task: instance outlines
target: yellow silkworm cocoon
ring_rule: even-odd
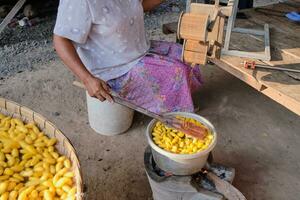
[[[6,182],[1,182],[0,185],[0,195],[1,195],[6,192],[6,191],[8,187],[8,183],[9,185],[8,181],[4,181]]]
[[[9,200],[9,192],[5,192],[5,193],[1,195],[0,200]]]
[[[18,182],[10,181],[8,184],[7,191],[11,191],[16,187],[17,183]]]
[[[160,122],[157,122],[154,127],[152,133],[152,138],[155,144],[159,146],[161,148],[167,151],[178,154],[191,154],[203,151],[203,150],[207,149],[213,140],[214,137],[212,133],[209,131],[204,139],[193,138],[178,130],[170,128],[166,126]],[[205,127],[203,124],[194,119],[190,118],[179,117],[181,118],[181,119],[194,124],[200,127]]]
[[[64,165],[67,169],[71,168],[71,163],[69,159],[67,159],[64,161]]]
[[[56,138],[49,138],[33,123],[29,123],[25,124],[22,120],[15,118],[7,117],[0,113],[0,200],[42,200],[75,199],[76,188],[73,179],[75,175],[72,169],[72,163],[67,157],[58,153],[55,147],[57,140]]]
[[[0,177],[0,182],[4,181],[10,178],[9,177],[8,175],[3,175],[1,176]]]
[[[15,189],[13,192],[12,190],[9,194],[9,200],[16,200],[18,195],[18,193]]]
[[[14,174],[14,171],[9,168],[6,168],[4,171],[4,172],[5,175],[9,175],[10,176]]]

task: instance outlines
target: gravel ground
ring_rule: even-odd
[[[44,19],[44,21],[32,27],[26,27],[6,28],[0,35],[0,79],[4,79],[24,71],[30,71],[39,69],[43,65],[58,58],[53,49],[52,40],[52,33],[56,17],[56,13],[52,13],[51,15]],[[173,0],[163,4],[159,7],[150,13],[145,13],[145,23],[148,36],[152,39],[166,39],[166,36],[161,35],[161,26],[163,22],[175,21],[180,11],[184,9],[184,1],[180,0]]]

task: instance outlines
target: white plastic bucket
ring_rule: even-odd
[[[177,154],[169,152],[161,148],[154,143],[152,139],[152,131],[157,120],[152,120],[148,126],[146,134],[148,142],[151,147],[154,160],[159,168],[167,172],[169,172],[175,175],[191,175],[200,171],[205,165],[210,152],[212,151],[216,144],[217,140],[217,134],[215,129],[213,125],[209,121],[202,117],[196,114],[191,113],[179,112],[172,113],[168,113],[167,115],[179,116],[183,116],[189,118],[193,118],[202,123],[208,128],[209,128],[214,136],[213,140],[207,149],[203,151],[193,154]]]
[[[111,136],[117,135],[123,133],[129,129],[132,124],[134,114],[134,110],[128,108],[124,106],[120,105],[116,103],[110,103],[107,101],[102,102],[95,98],[91,97],[86,92],[87,100],[87,106],[89,123],[91,128],[96,132],[102,135]]]

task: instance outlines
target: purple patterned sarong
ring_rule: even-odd
[[[179,111],[190,112],[194,112],[194,108],[192,98],[192,92],[196,91],[202,85],[200,70],[198,66],[193,68],[185,64],[180,60],[182,49],[181,45],[175,43],[152,41],[151,44],[151,48],[148,54],[140,60],[138,64],[127,73],[121,77],[108,81],[108,83],[112,89],[123,97],[136,105],[144,108],[152,112],[162,114],[162,113]]]

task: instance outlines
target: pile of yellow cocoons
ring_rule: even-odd
[[[209,146],[213,140],[214,137],[212,133],[208,130],[207,134],[203,140],[202,140],[188,136],[182,132],[179,131],[175,129],[170,128],[166,126],[162,123],[160,122],[156,122],[152,132],[153,140],[155,144],[166,151],[178,154],[192,154],[206,150]],[[192,118],[187,118],[179,117],[185,120],[191,122],[196,125],[198,126],[205,127],[205,126],[196,120]]]
[[[73,180],[74,174],[71,162],[68,158],[59,154],[54,146],[58,139],[48,137],[33,123],[25,123],[19,119],[6,116],[0,113],[0,200],[75,200],[76,188]]]

